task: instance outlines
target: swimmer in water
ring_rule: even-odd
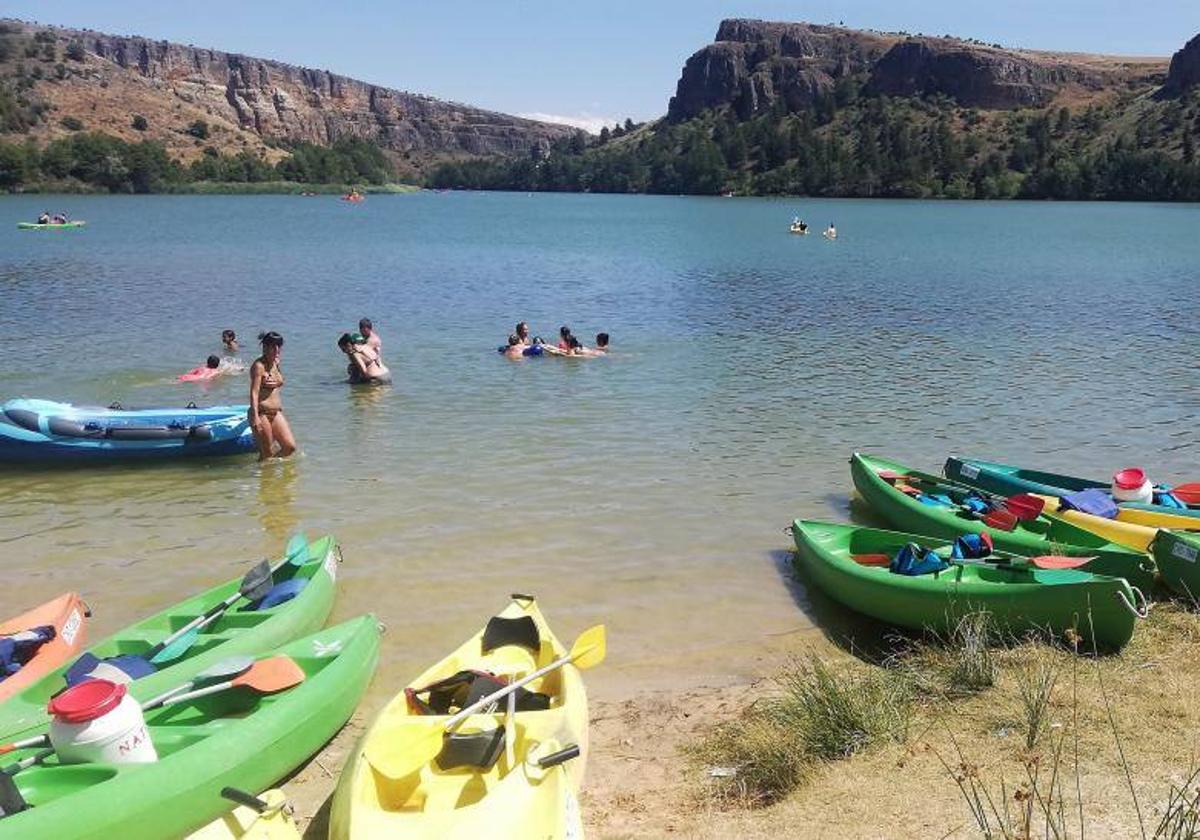
[[[195,368],[178,377],[178,381],[194,381],[211,379],[227,371],[221,370],[221,359],[215,355],[211,355],[207,357],[205,366]]]
[[[608,351],[609,341],[609,334],[605,332],[602,332],[597,334],[595,339],[596,345],[592,352],[598,355],[606,355]]]
[[[345,333],[338,339],[338,348],[350,358],[347,370],[349,381],[353,384],[386,384],[391,382],[391,375],[389,370],[382,362],[376,351],[371,348],[364,336]]]
[[[237,353],[240,348],[234,331],[230,329],[222,330],[221,338],[224,349],[228,353]]]
[[[508,344],[503,355],[508,359],[519,360],[525,358],[526,345],[522,343],[520,335],[515,332],[508,337]]]

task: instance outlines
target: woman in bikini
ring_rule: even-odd
[[[276,454],[282,458],[292,455],[296,448],[295,440],[283,412],[279,389],[284,385],[284,378],[279,367],[283,338],[276,331],[259,334],[263,354],[251,365],[250,405],[248,419],[259,448],[261,462]],[[278,453],[274,451],[275,443],[279,444]]]

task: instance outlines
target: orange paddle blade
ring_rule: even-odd
[[[305,672],[289,656],[275,656],[255,662],[251,668],[231,681],[231,686],[244,686],[265,694],[273,693],[285,690],[303,682],[305,678]]]
[[[1078,568],[1096,559],[1096,557],[1073,557],[1057,555],[1031,557],[1029,562],[1036,567],[1042,569],[1073,569]]]
[[[1011,511],[1002,508],[998,508],[985,516],[984,523],[989,527],[1005,531],[1013,531],[1017,525],[1018,519]]]

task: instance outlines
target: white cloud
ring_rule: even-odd
[[[536,112],[519,114],[518,116],[529,119],[571,126],[576,127],[593,134],[598,134],[601,129],[606,126],[610,128],[623,121],[616,118],[599,116],[586,112],[575,115],[560,115]]]

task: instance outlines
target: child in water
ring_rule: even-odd
[[[215,355],[211,355],[207,357],[205,366],[195,368],[181,375],[177,378],[179,382],[194,381],[199,381],[211,379],[221,374],[221,359]]]
[[[237,353],[239,350],[239,345],[234,331],[230,329],[222,330],[221,338],[225,351],[229,353]]]

